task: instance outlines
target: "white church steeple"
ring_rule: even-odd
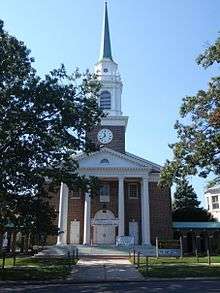
[[[101,87],[99,103],[101,108],[110,116],[122,116],[121,106],[121,102],[122,88],[123,87],[120,75],[118,71],[118,65],[113,60],[111,47],[111,43],[109,26],[108,17],[107,2],[105,2],[104,12],[103,27],[101,43],[100,56],[98,63],[95,66],[95,73],[97,74],[98,78],[101,82]]]

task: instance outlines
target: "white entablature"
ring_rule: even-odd
[[[149,181],[158,181],[161,168],[160,166],[149,161],[138,157],[130,153],[120,153],[106,147],[102,148],[98,151],[88,155],[84,153],[75,157],[79,164],[79,171],[81,175],[93,176],[102,177],[111,177],[123,175],[127,177],[137,176],[138,177],[142,177],[149,174]]]

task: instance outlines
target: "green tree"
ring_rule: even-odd
[[[213,221],[213,218],[210,213],[209,213],[203,208],[199,208],[200,202],[197,198],[197,194],[195,193],[194,189],[185,178],[182,180],[178,181],[174,194],[173,209],[172,213],[173,221]]]
[[[44,185],[59,186],[61,181],[70,186],[80,183],[86,191],[90,187],[92,180],[80,177],[77,172],[78,164],[72,157],[81,150],[88,153],[95,149],[94,145],[86,139],[86,133],[90,131],[93,126],[99,123],[103,114],[97,104],[97,97],[100,85],[96,78],[87,72],[83,75],[77,70],[69,75],[63,65],[57,69],[53,70],[42,78],[38,76],[32,65],[34,60],[30,55],[30,51],[26,47],[23,42],[19,41],[4,30],[3,21],[0,22],[0,151],[0,225],[4,226],[6,222],[19,221],[24,224],[30,214],[33,220],[36,209],[35,200],[38,196],[38,208],[42,207],[42,211],[46,209],[46,196],[42,196],[42,189]],[[37,216],[33,224],[37,226]],[[39,197],[44,198],[43,202]]]
[[[180,115],[183,121],[176,121],[175,128],[177,132],[178,141],[176,143],[169,145],[173,153],[173,158],[171,161],[167,161],[161,175],[161,183],[170,185],[175,182],[188,175],[198,175],[205,178],[210,172],[218,176],[220,175],[220,76],[211,78],[207,90],[201,90],[194,96],[188,96],[183,99],[183,103],[180,109]],[[220,39],[219,37],[215,43],[205,50],[206,51],[197,58],[197,63],[205,68],[206,68],[214,63],[220,63]]]
[[[173,221],[182,222],[202,222],[211,221],[215,221],[215,219],[213,217],[206,209],[202,208],[183,208],[179,209],[173,210],[172,217]]]
[[[184,180],[180,181],[176,188],[176,190],[174,193],[174,198],[173,207],[175,211],[175,209],[188,208],[198,208],[200,204],[200,203],[197,198],[197,195],[194,190],[192,186],[192,184],[191,186],[185,178]]]

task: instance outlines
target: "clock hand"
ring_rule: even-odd
[[[106,137],[106,134],[104,132],[103,135],[101,138],[102,139]]]

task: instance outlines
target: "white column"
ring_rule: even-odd
[[[68,192],[69,190],[67,185],[63,183],[61,183],[60,191],[59,208],[58,226],[59,230],[58,232],[60,233],[57,238],[57,245],[60,245],[67,244],[67,227],[68,209]]]
[[[90,245],[90,227],[91,209],[91,198],[89,193],[85,193],[84,213],[84,229],[83,244],[88,245]]]
[[[118,232],[118,236],[124,236],[124,203],[124,177],[119,177],[118,180],[118,215],[119,221]]]
[[[148,176],[142,178],[142,183],[141,202],[141,211],[142,229],[142,244],[145,245],[149,245],[151,244],[150,239],[150,218],[149,199],[148,178]]]

